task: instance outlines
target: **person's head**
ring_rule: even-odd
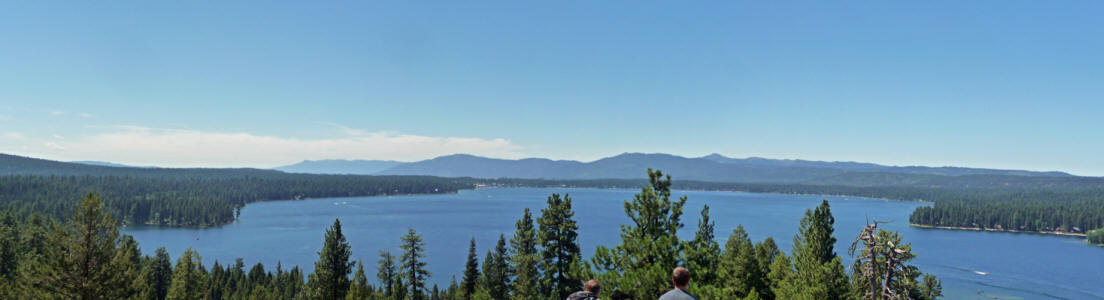
[[[588,281],[584,284],[584,291],[586,291],[592,293],[596,296],[600,295],[601,287],[599,282],[593,279]]]
[[[676,288],[685,288],[688,286],[690,279],[690,274],[689,270],[683,267],[678,267],[673,270],[672,275],[672,282]]]

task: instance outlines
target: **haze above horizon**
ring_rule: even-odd
[[[693,158],[719,152],[725,156],[868,162],[886,165],[950,166],[1068,172],[1077,175],[1104,176],[1104,122],[1100,122],[1104,91],[1104,3],[1088,1],[1043,3],[999,1],[841,4],[806,1],[787,3],[726,2],[708,3],[404,3],[158,3],[128,1],[105,3],[0,2],[0,94],[0,153],[67,161],[88,160],[171,167],[275,167],[305,160],[350,159],[414,161],[458,153],[513,159],[529,157],[590,161],[624,152],[666,153]]]

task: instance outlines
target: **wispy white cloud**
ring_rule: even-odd
[[[260,135],[244,132],[214,132],[191,130],[150,128],[135,126],[116,126],[106,132],[37,142],[41,151],[36,150],[32,147],[20,154],[63,160],[97,160],[140,165],[153,165],[173,167],[270,167],[293,163],[306,159],[379,159],[409,161],[418,160],[456,153],[467,153],[484,156],[506,158],[521,158],[521,147],[501,138],[487,139],[480,138],[423,136],[383,131],[370,131],[331,124],[339,127],[342,134],[337,138],[305,139]],[[4,144],[28,144],[14,142],[9,139]]]
[[[367,130],[348,127],[344,125],[332,122],[320,121],[319,120],[318,124],[332,126],[339,129],[343,133],[352,136],[364,136],[373,133],[373,132]]]
[[[90,118],[94,117],[94,115],[90,113],[80,112],[72,112],[61,110],[53,110],[48,112],[52,116],[65,116],[74,115],[83,118]]]

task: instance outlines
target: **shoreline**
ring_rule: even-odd
[[[889,198],[884,198],[868,196],[862,196],[843,194],[829,194],[807,193],[770,192],[761,192],[730,189],[693,189],[673,188],[672,191],[687,191],[710,192],[724,192],[745,193],[760,194],[783,195],[812,196],[835,197],[846,197],[875,200],[881,200],[899,202],[912,202],[919,203],[932,204],[935,202],[921,199],[911,200],[905,200]],[[561,188],[584,189],[607,190],[613,190],[626,189],[631,190],[637,188],[617,187],[604,188],[602,187],[588,187],[566,186],[482,186],[475,189],[492,188],[532,188],[543,189]]]
[[[986,228],[966,227],[944,226],[925,225],[912,223],[910,221],[909,225],[913,227],[932,229],[953,230],[978,231],[1012,233],[1040,234],[1047,235],[1051,235],[1071,237],[1078,237],[1085,238],[1087,234],[1050,231],[1031,231],[1009,230]]]

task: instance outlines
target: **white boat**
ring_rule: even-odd
[[[975,273],[979,275],[987,276],[990,273],[986,272],[978,271],[972,271]]]

